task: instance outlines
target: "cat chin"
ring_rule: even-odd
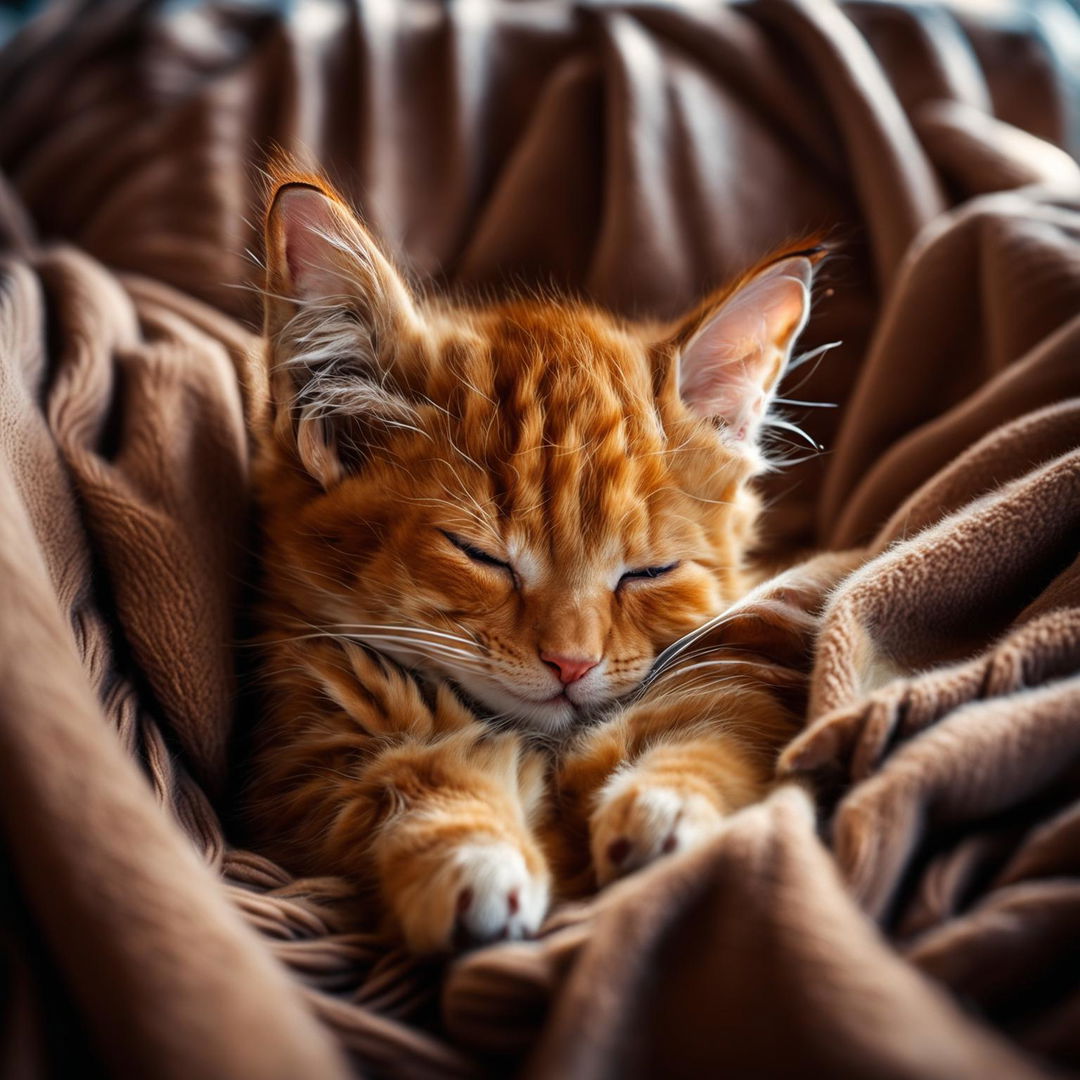
[[[566,699],[547,701],[532,701],[491,683],[462,679],[459,675],[456,684],[470,700],[479,706],[478,712],[501,720],[508,719],[520,726],[548,734],[559,734],[581,723],[584,711]]]
[[[507,690],[501,685],[485,679],[471,677],[458,672],[452,674],[406,650],[384,647],[382,651],[426,680],[444,680],[451,683],[478,715],[491,720],[510,721],[520,727],[551,735],[557,735],[582,725],[587,715],[595,711],[592,704],[575,704],[564,698],[546,701],[531,700]]]

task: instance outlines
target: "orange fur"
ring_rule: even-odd
[[[253,805],[270,850],[299,871],[341,873],[378,890],[393,925],[418,951],[533,932],[549,901],[552,861],[569,891],[702,837],[727,813],[761,794],[777,749],[790,735],[790,719],[764,690],[720,683],[703,695],[700,678],[669,680],[628,706],[660,651],[723,609],[744,591],[745,555],[759,509],[749,482],[761,463],[754,447],[738,444],[722,423],[694,412],[680,394],[680,365],[736,290],[805,245],[777,254],[671,327],[632,324],[579,302],[529,298],[472,307],[416,296],[337,195],[316,176],[285,173],[276,177],[267,210],[266,352],[272,407],[256,424],[258,489],[264,535],[266,713],[260,727]],[[786,357],[770,341],[741,367],[773,386]],[[802,312],[789,280],[774,335],[791,339]],[[650,567],[656,576],[621,576]]]

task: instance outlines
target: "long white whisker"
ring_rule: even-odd
[[[476,640],[425,627],[382,624],[358,624],[340,623],[338,624],[330,624],[326,629],[337,628],[344,630],[363,630],[386,631],[409,633],[421,633],[463,643],[472,647],[477,647]]]
[[[662,674],[665,679],[681,676],[700,669],[733,665],[741,665],[745,664],[745,660],[727,659],[714,659],[699,662],[685,666],[679,666],[673,670],[669,669]]]
[[[676,688],[670,692],[678,694],[681,699],[715,697],[719,691],[730,691],[736,685],[748,687],[752,686],[752,680],[738,675],[733,675],[722,678],[703,678],[688,686]]]
[[[435,641],[428,641],[400,635],[359,635],[336,633],[324,631],[288,637],[277,641],[299,641],[320,638],[341,641],[355,641],[361,644],[368,644],[377,648],[379,643],[404,646],[432,659],[453,657],[465,663],[482,666],[482,657]]]
[[[811,362],[823,358],[827,352],[843,344],[841,340],[825,343],[809,351],[798,356],[789,363],[785,372],[785,376]]]
[[[734,612],[730,609],[716,616],[692,631],[677,640],[660,652],[654,661],[649,677],[654,676],[664,669],[671,660],[697,641],[701,636],[722,625],[734,617]]]
[[[788,421],[776,416],[767,416],[764,421],[764,426],[779,428],[790,431],[802,437],[812,449],[817,450],[824,449],[821,445],[802,429],[796,425]]]
[[[425,641],[404,635],[374,634],[362,635],[358,634],[340,634],[339,638],[365,643],[375,643],[396,644],[412,648],[420,652],[427,650],[434,650],[438,655],[452,656],[471,661],[476,660],[477,656],[455,647],[432,641]]]

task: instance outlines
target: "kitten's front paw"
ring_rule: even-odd
[[[615,775],[601,791],[597,807],[590,820],[590,845],[597,882],[601,887],[668,854],[690,850],[719,833],[725,818],[714,797],[689,785],[685,787],[669,780],[663,785],[649,782],[648,776],[632,769]]]
[[[520,940],[535,935],[546,913],[550,896],[549,872],[536,852],[523,851],[512,842],[481,836],[453,845],[434,858],[420,858],[427,866],[410,876],[412,880],[393,897],[392,903],[409,949],[421,953],[446,952],[506,940]]]

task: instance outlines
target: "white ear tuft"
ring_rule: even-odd
[[[718,310],[706,318],[679,354],[679,393],[685,405],[698,417],[722,420],[729,439],[736,443],[755,444],[763,418],[798,337],[808,320],[813,267],[809,258],[796,255],[766,267],[723,301]]]
[[[267,218],[267,267],[266,332],[269,339],[270,387],[276,408],[275,429],[292,441],[301,464],[325,488],[337,483],[361,457],[370,435],[389,426],[411,426],[414,411],[398,381],[397,360],[403,343],[418,331],[421,319],[405,281],[345,203],[313,184],[300,180],[283,184],[274,195]]]

